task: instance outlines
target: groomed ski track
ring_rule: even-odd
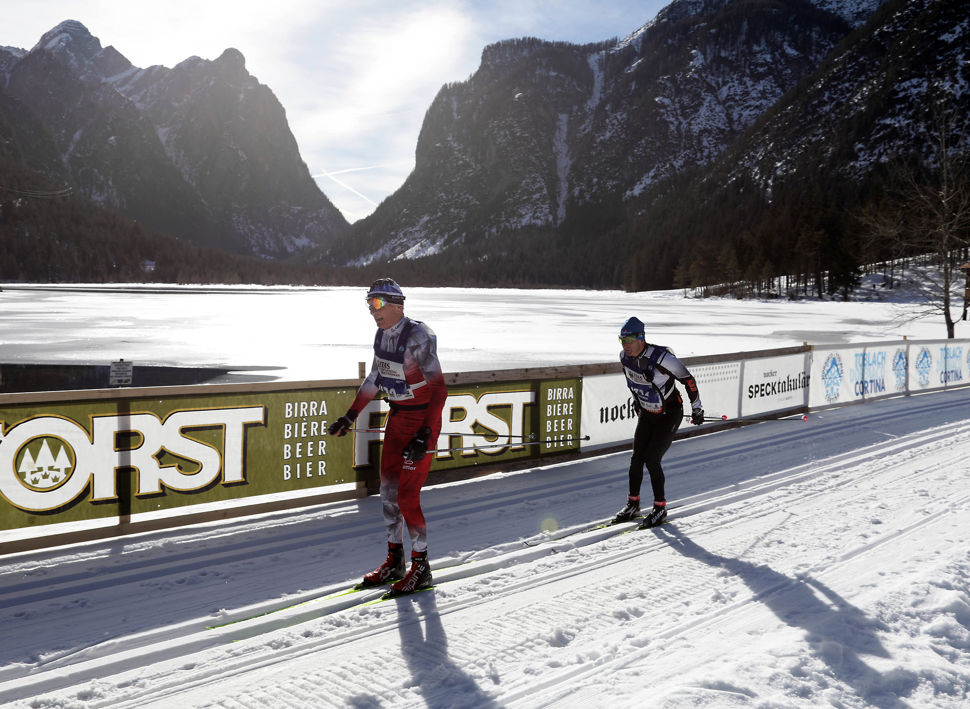
[[[842,706],[951,706],[960,706],[970,685],[967,657],[932,650],[939,666],[908,666],[899,636],[927,644],[920,630],[932,621],[934,589],[947,588],[966,599],[970,574],[970,389],[851,406],[812,414],[809,421],[771,422],[676,442],[665,459],[671,522],[654,530],[637,530],[634,524],[591,529],[625,502],[627,453],[426,489],[422,497],[430,528],[435,590],[375,604],[382,590],[338,595],[384,557],[379,502],[375,499],[13,557],[0,561],[0,621],[18,642],[2,644],[0,704],[25,707],[576,706],[613,706],[638,693],[669,706],[813,706],[821,698]]]

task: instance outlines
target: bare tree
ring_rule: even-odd
[[[959,268],[967,259],[970,242],[970,185],[966,139],[963,134],[954,135],[952,115],[948,117],[938,102],[935,124],[935,148],[933,157],[923,165],[901,169],[897,176],[897,185],[887,202],[895,207],[887,208],[885,203],[864,213],[861,217],[865,234],[871,245],[878,243],[885,254],[892,258],[901,256],[920,257],[925,267],[918,282],[922,306],[910,314],[912,320],[931,312],[943,314],[948,338],[954,338],[956,320],[951,306],[964,307],[966,296],[965,286],[966,276]]]

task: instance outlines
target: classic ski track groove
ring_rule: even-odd
[[[242,659],[231,667],[222,667],[218,673],[207,673],[188,685],[183,681],[171,687],[174,693],[162,695],[168,699],[198,684],[206,684],[216,679],[234,676],[244,669],[250,671],[380,633],[394,631],[400,623],[396,619],[390,619],[335,636],[330,635],[326,641],[312,642],[298,648],[286,648],[268,656],[264,654],[252,661]],[[584,564],[581,573],[571,568],[538,574],[504,587],[500,599],[506,599],[510,593],[526,591],[569,578],[575,578],[594,570],[659,550],[667,546],[667,542],[657,539],[630,549],[599,556],[595,562]],[[723,621],[725,615],[742,611],[760,598],[788,587],[797,582],[793,580],[757,594],[750,593],[713,613],[678,624],[661,632],[657,638],[671,639],[699,626],[713,625]],[[528,706],[534,706],[537,691],[552,689],[563,681],[574,682],[576,678],[597,672],[603,664],[594,662],[594,666],[585,671],[568,668],[517,692],[503,693],[501,700],[503,705],[523,698]],[[886,528],[878,539],[845,553],[840,561],[826,566],[825,573],[830,573],[858,555],[896,540],[926,522],[920,521],[897,529]],[[970,426],[961,423],[933,431],[914,439],[904,439],[889,446],[894,450],[905,450],[933,444],[950,435],[956,430],[968,430]],[[754,519],[777,513],[770,499],[762,499],[762,509],[731,522],[715,520],[690,530],[700,534],[708,530],[744,526]],[[465,600],[460,597],[437,607],[439,615],[458,612],[470,606],[483,603],[480,599]],[[777,481],[742,493],[742,499],[752,500],[784,486],[785,480]],[[836,473],[846,467],[848,461],[834,461],[814,470],[813,474]],[[634,662],[655,649],[649,646],[641,651],[609,663],[620,666]],[[701,510],[678,514],[678,518],[721,506],[724,501],[736,502],[732,494],[726,494],[718,504],[705,504]],[[867,475],[873,477],[886,475],[905,463],[901,461]],[[849,456],[854,464],[871,460],[878,450],[867,454]],[[616,525],[611,536],[635,530],[635,525]],[[799,499],[823,497],[832,487],[828,487]],[[160,686],[155,685],[150,693],[153,700],[159,697]],[[800,483],[804,475],[789,476],[788,482]],[[963,500],[946,504],[946,509],[951,510]],[[920,473],[910,473],[902,478],[918,477]],[[558,697],[549,697],[549,702],[553,705]],[[820,575],[814,567],[807,572]],[[135,701],[127,706],[137,706],[139,701]],[[587,546],[576,544],[567,548]],[[651,534],[647,529],[640,534]],[[399,602],[411,602],[404,598]],[[603,539],[599,537],[590,543]],[[423,616],[418,610],[417,617]]]
[[[796,577],[758,593],[751,593],[701,617],[675,624],[654,634],[652,640],[659,642],[668,642],[697,629],[729,623],[731,616],[745,611],[764,598],[795,586],[806,573],[819,579],[838,572],[847,562],[882,546],[896,542],[921,527],[943,525],[949,521],[946,514],[970,502],[970,494],[939,506],[930,520],[919,520],[895,529],[890,529],[876,540],[847,551],[839,561],[821,568],[813,567]],[[564,689],[547,696],[550,690],[565,682],[574,687],[578,679],[595,675],[608,667],[612,669],[621,668],[637,663],[656,651],[656,645],[651,645],[631,652],[623,657],[601,662],[584,669],[570,668],[551,677],[546,677],[523,690],[501,695],[501,699],[504,706],[518,706],[517,702],[522,701],[524,707],[536,707],[555,706],[557,701],[571,693],[572,689]]]
[[[0,700],[13,699],[108,676],[134,655],[140,655],[146,663],[180,658],[230,642],[256,636],[354,607],[380,596],[383,589],[352,594],[353,603],[309,610],[299,618],[254,618],[224,632],[201,630],[182,635],[202,621],[192,621],[134,636],[113,639],[100,648],[88,648],[62,657],[23,676],[0,683]],[[710,528],[724,529],[750,523],[752,519],[778,513],[769,498],[772,491],[895,452],[920,448],[970,430],[970,424],[961,421],[829,458],[821,465],[807,464],[766,476],[756,481],[695,496],[684,501],[671,523],[747,499],[748,503],[761,499],[764,509],[759,512],[749,503],[746,516],[727,523],[719,518],[690,530],[702,533]],[[164,680],[125,698],[133,707],[148,696],[153,701],[166,696],[173,696],[202,683],[236,675],[242,670],[268,666],[339,644],[397,628],[399,621],[390,617],[342,633],[261,654],[258,658],[247,657],[245,652],[227,662],[220,662],[218,671],[201,672],[194,680],[183,677],[170,684]],[[437,585],[499,571],[512,563],[525,563],[556,553],[564,553],[634,530],[637,525],[629,523],[599,530],[573,532],[570,539],[552,539],[538,547],[530,547],[481,562],[473,562],[452,574],[436,574]],[[570,567],[540,573],[503,587],[503,595],[533,589],[652,552],[667,545],[659,539],[627,549],[599,555],[594,562],[585,564],[580,572]],[[914,524],[905,529],[883,529],[878,539],[847,554],[840,563],[903,535],[918,525]],[[460,597],[442,604],[437,610],[443,616],[483,602],[479,599],[464,600]],[[686,626],[664,631],[670,637],[700,623],[713,622],[714,618],[690,621]],[[575,667],[558,679],[551,678],[541,684],[552,687],[567,676],[573,681],[577,675]],[[63,660],[84,652],[86,659],[71,665]],[[754,596],[734,602],[731,607],[743,607],[754,600]],[[872,477],[888,473],[885,467],[867,475]],[[822,492],[808,493],[804,499],[824,494],[829,488]],[[386,602],[411,603],[407,597]],[[516,696],[504,695],[502,701],[514,701]],[[834,479],[830,485],[847,484]],[[51,677],[48,670],[60,669]],[[953,500],[946,508],[953,510]]]

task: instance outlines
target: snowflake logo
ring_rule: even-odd
[[[826,359],[823,365],[821,375],[825,392],[825,397],[826,401],[831,402],[836,401],[839,397],[842,382],[844,375],[844,366],[841,358],[838,352],[833,352]]]
[[[898,348],[895,353],[892,360],[892,371],[895,377],[895,386],[897,391],[904,391],[906,387],[907,373],[908,365],[906,351],[902,348]]]
[[[917,357],[914,366],[918,376],[918,380],[921,387],[925,387],[929,386],[933,361],[932,355],[928,348],[922,347]]]

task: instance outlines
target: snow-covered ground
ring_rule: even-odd
[[[426,488],[423,495],[437,588],[408,598],[368,604],[378,592],[339,595],[385,556],[379,500],[372,498],[0,558],[0,705],[16,707],[617,707],[964,707],[970,696],[970,388],[814,412],[807,421],[778,421],[677,441],[665,459],[671,522],[655,530],[591,527],[614,513],[626,500],[626,453]],[[935,319],[893,330],[879,303],[749,303],[685,301],[675,295],[527,291],[515,302],[494,291],[415,291],[408,306],[438,329],[443,354],[456,357],[450,371],[563,361],[611,361],[616,355],[616,329],[629,314],[637,314],[684,355],[782,346],[793,341],[833,342],[941,336]],[[131,346],[157,361],[215,353],[241,363],[271,363],[303,372],[328,339],[355,342],[350,362],[367,359],[372,329],[355,290],[303,292],[298,316],[284,311],[299,299],[277,298],[277,320],[300,322],[290,361],[250,358],[249,343],[267,357],[287,349],[270,350],[258,328],[272,318],[237,317],[247,336],[227,326],[220,294],[178,295],[194,302],[195,321],[172,317],[171,305],[118,294],[114,319],[78,294],[7,290],[1,312],[7,345],[47,337],[48,351],[64,357],[77,347]],[[63,339],[54,336],[46,318],[63,324]]]
[[[819,412],[806,423],[784,420],[676,442],[667,457],[671,522],[655,530],[634,531],[631,525],[584,532],[625,501],[626,454],[425,489],[423,499],[430,526],[432,560],[439,586],[413,597],[360,606],[378,592],[335,596],[384,557],[377,498],[6,558],[2,566],[0,703],[16,707],[607,707],[645,704],[662,707],[964,707],[970,699],[970,388]]]

